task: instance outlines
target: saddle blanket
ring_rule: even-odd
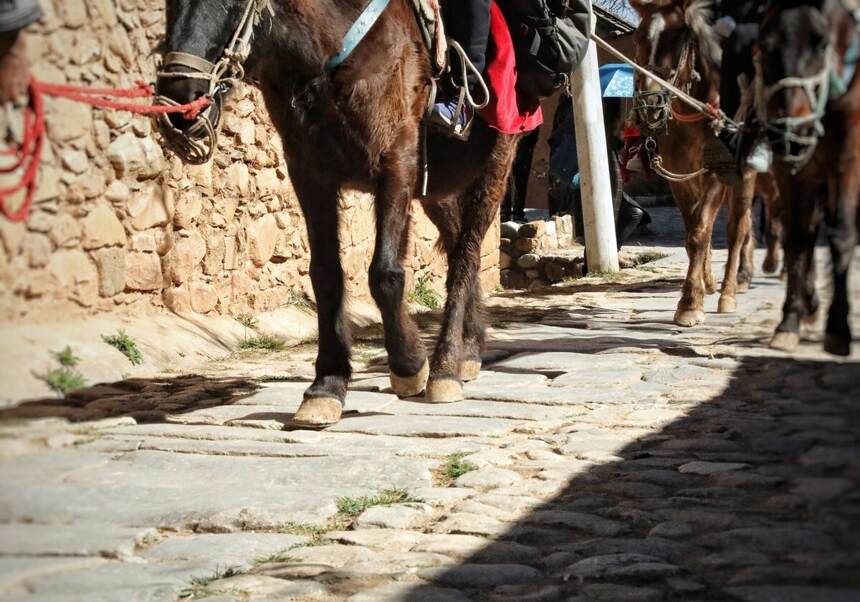
[[[437,73],[441,73],[445,69],[447,62],[447,41],[438,0],[411,0],[425,44],[430,52],[433,60],[433,66]]]

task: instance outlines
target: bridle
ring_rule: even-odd
[[[633,105],[633,111],[639,125],[642,129],[652,133],[666,132],[668,128],[668,123],[673,113],[672,108],[674,97],[666,88],[655,91],[635,91]],[[690,38],[684,44],[675,69],[670,74],[670,83],[688,93],[694,82],[702,78],[695,69],[696,54],[695,46]],[[681,75],[687,63],[692,63],[691,80],[679,85]],[[650,64],[647,69],[659,74],[660,68]]]
[[[239,23],[217,62],[213,63],[199,56],[181,52],[168,52],[156,74],[159,79],[194,79],[208,82],[208,89],[205,96],[210,99],[210,105],[200,112],[191,126],[185,129],[180,129],[173,125],[167,115],[160,115],[157,120],[160,131],[172,149],[185,161],[192,164],[202,164],[209,160],[214,152],[217,142],[217,130],[223,105],[223,97],[245,77],[244,65],[251,53],[251,44],[256,26],[265,10],[274,15],[270,0],[247,0]],[[176,101],[159,94],[155,99],[157,104],[168,105],[178,105]]]
[[[786,77],[769,86],[765,86],[762,62],[762,55],[760,51],[755,54],[754,60],[757,73],[755,101],[758,120],[764,126],[776,155],[795,172],[806,166],[813,156],[819,141],[825,134],[823,122],[830,96],[830,80],[833,62],[833,53],[832,46],[828,45],[824,67],[816,74],[806,77]],[[802,90],[813,109],[809,114],[803,116],[769,117],[767,106],[776,94],[794,89]],[[798,133],[809,126],[813,128],[810,134]]]
[[[796,173],[808,164],[814,154],[820,139],[826,134],[823,122],[830,99],[840,96],[840,90],[834,87],[834,73],[840,59],[835,52],[833,42],[829,40],[825,52],[825,64],[819,72],[807,77],[786,77],[769,86],[764,84],[763,57],[760,47],[755,53],[754,60],[756,70],[755,87],[755,102],[757,119],[763,124],[767,133],[772,135],[771,144],[777,156]],[[776,94],[798,88],[802,90],[813,110],[807,115],[799,117],[790,116],[778,118],[770,118],[767,106]],[[840,4],[852,17],[856,23],[860,23],[860,3],[856,0],[840,0]],[[775,3],[762,21],[762,28],[778,14],[779,6]],[[798,133],[799,129],[812,126],[812,132],[806,135]]]

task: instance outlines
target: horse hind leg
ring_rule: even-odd
[[[427,401],[439,403],[458,401],[463,398],[462,379],[476,376],[480,368],[480,349],[483,344],[484,328],[481,319],[480,285],[478,277],[482,241],[497,213],[519,137],[499,134],[495,147],[486,162],[487,170],[481,179],[469,190],[460,196],[456,209],[459,213],[461,226],[456,241],[450,245],[446,304],[440,334],[434,354],[426,394]]]
[[[783,175],[780,182],[780,191],[785,202],[784,222],[785,226],[784,247],[787,276],[786,297],[784,302],[782,319],[769,343],[772,349],[790,352],[795,350],[799,344],[801,322],[814,315],[817,310],[817,302],[814,286],[814,248],[818,230],[817,189],[813,186],[804,186],[795,178]]]
[[[408,246],[411,199],[416,177],[416,161],[402,160],[401,149],[415,147],[408,139],[397,145],[397,151],[383,157],[383,171],[375,200],[376,220],[376,242],[369,277],[371,293],[381,313],[392,388],[398,397],[409,397],[417,395],[424,391],[429,374],[429,365],[417,326],[404,305],[405,277],[403,262]]]
[[[766,188],[762,190],[763,217],[764,221],[764,235],[766,246],[766,254],[762,269],[766,274],[774,274],[779,270],[782,229],[781,205],[778,191],[772,176],[769,174],[765,176],[759,175],[759,182],[766,178]]]
[[[464,319],[462,359],[460,365],[460,378],[462,382],[468,382],[478,378],[482,365],[481,352],[485,347],[486,331],[483,312],[482,292],[479,278],[474,278],[473,287],[469,293]]]
[[[729,203],[728,236],[729,249],[718,309],[719,313],[734,313],[737,308],[736,296],[740,288],[739,275],[744,258],[746,245],[751,231],[751,202],[755,177],[754,172],[748,172],[744,177],[743,185],[733,189]]]

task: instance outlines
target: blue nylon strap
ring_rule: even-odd
[[[351,54],[372,28],[388,5],[391,0],[371,0],[347,32],[344,37],[342,44],[342,50],[337,54],[331,57],[326,64],[326,69],[334,69],[344,62]]]

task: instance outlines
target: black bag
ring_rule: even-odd
[[[505,16],[512,34],[517,59],[518,89],[525,95],[537,98],[549,96],[567,83],[569,74],[580,64],[587,50],[591,28],[589,9],[589,0],[499,0],[499,6]]]

